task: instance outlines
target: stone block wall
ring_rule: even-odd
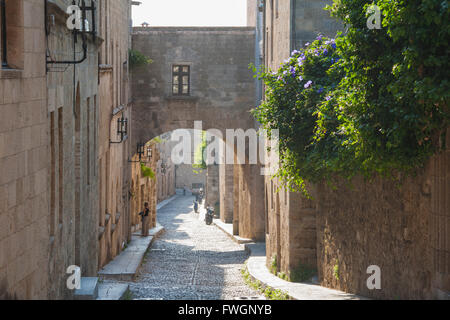
[[[205,199],[205,204],[209,205],[210,206],[216,207],[216,206],[220,200],[219,191],[219,166],[217,165],[212,165],[207,167],[205,191],[206,198]]]
[[[447,298],[450,291],[450,201],[450,149],[443,153],[432,158],[427,165],[417,176],[401,180],[401,185],[385,179],[377,179],[370,181],[355,179],[350,187],[347,183],[341,182],[334,191],[322,185],[318,191],[317,229],[319,278],[324,286],[375,298],[386,299],[424,299]],[[381,290],[368,290],[366,281],[369,276],[366,271],[371,264],[381,267]]]
[[[194,169],[192,165],[186,164],[176,165],[175,171],[176,169],[176,188],[181,189],[185,187],[191,189],[193,183],[202,183],[206,188],[206,176],[207,170],[198,169]]]
[[[258,165],[239,165],[235,164],[234,188],[234,224],[237,224],[238,234],[241,237],[251,239],[255,241],[263,241],[265,237],[264,208],[264,201],[260,201],[264,196],[264,176],[261,175],[260,166]]]
[[[50,135],[50,158],[49,179],[51,194],[49,198],[50,216],[49,224],[50,232],[50,252],[48,257],[49,271],[49,296],[53,299],[70,299],[73,293],[66,288],[67,268],[73,264],[81,268],[82,276],[97,276],[98,232],[99,219],[98,212],[98,164],[97,131],[99,111],[98,74],[98,62],[97,45],[90,36],[86,42],[88,47],[86,60],[78,64],[49,64],[46,82],[48,101],[47,100],[48,127],[53,129]],[[66,9],[71,1],[48,2],[48,14],[55,16],[55,24],[49,27],[48,48],[52,60],[57,61],[77,60],[82,58],[81,37],[76,46],[77,56],[73,58],[73,35],[67,28],[66,22],[67,18]]]
[[[220,202],[220,214],[221,220],[225,223],[233,223],[233,209],[234,211],[233,202],[233,189],[234,187],[233,182],[233,178],[234,172],[233,165],[228,165],[224,164],[219,166],[219,180]]]
[[[129,195],[131,186],[131,166],[128,161],[135,151],[137,146],[130,144],[131,128],[131,96],[130,98],[128,52],[131,37],[129,31],[129,26],[131,18],[131,5],[129,0],[113,1],[107,1],[103,0],[98,3],[99,18],[98,25],[99,36],[104,40],[99,45],[99,101],[100,105],[99,116],[99,148],[98,152],[99,170],[98,180],[99,186],[98,211],[99,222],[98,227],[99,231],[98,244],[99,242],[98,268],[101,268],[108,262],[121,252],[124,246],[131,238],[131,208]],[[128,119],[128,132],[120,144],[121,136],[117,134],[118,119]]]
[[[325,6],[333,2],[329,0],[293,0],[293,9],[295,17],[292,22],[292,30],[293,28],[292,41],[293,49],[298,49],[302,47],[320,34],[329,37],[335,37],[337,30],[343,30],[343,25],[333,18],[331,18],[329,12],[324,10]]]
[[[13,43],[9,42],[8,53],[11,62],[10,69],[0,67],[0,241],[0,299],[46,299],[48,295],[48,263],[50,222],[48,169],[50,165],[49,130],[46,101],[45,46],[45,34],[43,21],[44,11],[44,3],[31,0],[7,0],[8,35]],[[26,19],[31,11],[39,19]]]
[[[131,210],[130,208],[132,231],[135,232],[141,230],[141,218],[138,214],[144,210],[144,203],[148,201],[150,212],[150,228],[155,227],[157,222],[157,212],[156,208],[157,204],[157,177],[153,178],[143,176],[138,156],[134,156],[132,159],[133,163],[131,163],[132,169],[132,179],[131,190],[129,196],[130,196]],[[149,167],[156,173],[160,156],[158,149],[154,141],[151,141],[147,143],[145,148],[150,147],[154,150],[152,157],[149,162],[145,162],[145,166]]]

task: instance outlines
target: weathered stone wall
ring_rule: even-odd
[[[280,63],[284,61],[289,56],[291,52],[291,1],[280,1],[273,0],[265,2],[265,43],[264,47],[265,65],[274,70],[278,68]]]
[[[205,199],[207,205],[215,207],[219,204],[220,199],[219,190],[219,166],[217,165],[211,165],[207,167],[205,191],[206,198]],[[220,206],[217,208],[220,209]]]
[[[247,26],[252,27],[256,27],[257,21],[257,5],[259,1],[260,0],[247,0]]]
[[[144,210],[144,203],[148,201],[150,212],[150,228],[156,227],[157,215],[156,207],[157,205],[157,177],[152,178],[143,176],[138,156],[134,156],[132,159],[133,163],[131,163],[132,169],[132,180],[130,196],[131,208],[131,219],[132,231],[135,232],[141,229],[141,218],[138,214]],[[145,166],[151,168],[155,174],[156,173],[160,156],[159,151],[154,141],[151,141],[146,144],[146,150],[149,146],[153,150],[153,154],[149,162],[145,161]]]
[[[133,41],[133,48],[140,51],[154,60],[153,64],[135,71],[133,75],[132,89],[134,100],[134,140],[145,141],[166,132],[181,128],[192,129],[195,121],[203,121],[203,130],[218,129],[224,134],[225,129],[242,129],[246,130],[255,126],[254,121],[248,111],[255,106],[255,81],[252,73],[247,67],[255,61],[255,27],[199,28],[186,27],[184,28],[134,28]],[[250,224],[262,202],[257,200],[259,196],[255,194],[252,201],[242,198],[242,213],[231,209],[234,204],[234,196],[229,197],[227,213],[235,211],[233,219],[237,220],[242,217],[242,231],[250,237],[264,237],[259,224]],[[172,68],[174,64],[187,65],[191,66],[191,91],[189,96],[173,96],[171,92],[172,76]],[[207,191],[207,203],[214,204],[219,200],[218,191],[227,189],[229,194],[234,191],[239,193],[241,189],[236,187],[239,180],[233,180],[233,188],[220,188],[220,181],[215,181],[215,194]],[[249,190],[255,189],[257,184],[252,180],[244,181],[251,176],[242,176],[242,181],[249,184]],[[220,180],[218,169],[212,180]],[[218,199],[210,199],[214,195]],[[261,209],[258,214],[264,214]],[[260,188],[264,187],[261,181]]]
[[[329,37],[335,37],[337,30],[342,30],[343,26],[338,21],[331,17],[328,11],[323,10],[325,6],[333,2],[329,0],[294,0],[292,9],[294,13],[295,17],[292,21],[292,28],[293,32],[292,37],[292,49],[298,49],[302,47],[320,34]]]
[[[265,236],[264,211],[264,202],[262,201],[264,193],[264,176],[261,175],[261,167],[258,165],[247,165],[234,165],[237,170],[239,184],[235,184],[236,193],[237,197],[234,201],[239,201],[237,208],[238,211],[235,210],[234,214],[239,216],[239,236],[257,241],[263,241]]]
[[[50,257],[48,258],[50,279],[50,287],[49,296],[53,299],[71,298],[72,292],[66,288],[66,271],[69,266],[76,265],[81,268],[82,276],[96,276],[97,272],[98,235],[98,185],[97,176],[98,172],[97,153],[97,126],[99,105],[98,88],[98,62],[97,45],[91,37],[87,37],[88,48],[86,61],[73,65],[48,64],[49,70],[47,76],[48,104],[48,119],[50,128],[53,118],[53,141],[50,152],[52,165],[49,172],[50,188],[51,192],[50,199]],[[48,13],[55,16],[55,25],[50,26],[48,41],[48,49],[52,59],[56,61],[79,60],[82,56],[81,37],[76,45],[77,56],[73,58],[73,35],[67,27],[66,22],[67,18],[66,9],[72,2],[67,0],[49,4]]]
[[[98,177],[99,183],[98,215],[99,219],[99,243],[98,268],[101,268],[118,254],[120,253],[125,243],[131,239],[131,218],[129,198],[131,173],[131,167],[128,161],[131,151],[135,151],[136,147],[130,144],[130,131],[121,143],[109,143],[113,142],[120,142],[121,137],[117,133],[118,119],[127,119],[130,127],[131,115],[131,98],[129,93],[128,56],[128,50],[130,41],[129,26],[131,16],[130,1],[126,0],[119,1],[100,1],[98,6],[99,16],[98,29],[99,35],[103,40],[99,49],[99,101],[100,105],[99,116],[99,173]]]
[[[157,174],[158,193],[157,200],[158,198],[158,203],[171,197],[176,193],[175,184],[176,169],[174,164],[172,161],[172,149],[175,143],[171,141],[171,133],[167,133],[159,137],[161,140],[157,147],[159,149],[160,159],[158,162],[156,175]]]
[[[194,183],[202,183],[206,187],[206,170],[195,168],[191,165],[186,164],[176,165],[176,188],[181,189],[185,187],[185,186],[190,189]]]
[[[288,275],[301,264],[312,267],[316,267],[316,239],[314,209],[314,205],[299,194],[291,192],[285,189],[281,182],[266,175],[265,180],[265,212],[267,259],[268,267],[272,262],[272,258],[276,256],[278,272],[283,272]],[[265,65],[276,71],[282,62],[290,56],[292,50],[301,48],[306,42],[310,42],[316,38],[319,33],[329,36],[334,36],[340,25],[334,22],[327,12],[322,10],[330,1],[318,0],[314,1],[302,0],[288,1],[275,0],[266,2],[265,11]]]
[[[223,165],[219,165],[219,180],[220,202],[220,216],[221,220],[225,223],[233,223],[233,209],[234,211],[233,202],[233,195],[234,181],[233,183],[234,172],[233,165],[221,164]]]
[[[43,20],[45,3],[29,0],[8,1],[9,9],[14,11],[8,13],[9,24],[14,26],[15,36],[9,40],[19,40],[23,46],[16,47],[17,51],[9,52],[19,59],[13,70],[0,69],[0,246],[0,299],[46,299],[48,295],[48,280],[49,224],[50,218],[49,209],[49,185],[47,177],[50,164],[49,132],[46,101],[45,46],[45,34]],[[40,19],[25,19],[31,13]]]
[[[375,298],[388,299],[429,299],[447,297],[450,291],[450,228],[449,186],[450,178],[450,149],[443,154],[433,157],[425,168],[415,177],[402,180],[400,185],[385,179],[377,179],[373,181],[353,180],[351,186],[343,182],[338,184],[335,190],[323,186],[319,187],[318,196],[317,226],[319,278],[324,286],[330,287]],[[370,265],[378,265],[381,269],[382,290],[367,290],[366,281],[369,276],[366,271]],[[337,266],[339,277],[335,276],[335,266]]]
[[[194,129],[194,121],[203,121],[203,130],[214,128],[221,130],[228,128],[251,128],[254,122],[248,112],[254,105],[255,87],[253,76],[248,66],[254,59],[255,33],[254,28],[240,27],[216,28],[174,27],[155,28],[134,28],[133,37],[133,49],[137,50],[154,60],[152,64],[133,71],[132,89],[134,102],[133,141],[146,141],[167,132],[177,129]],[[173,96],[171,91],[172,85],[172,68],[173,64],[191,65],[191,90],[189,96]]]
[[[316,269],[317,265],[316,244],[316,211],[315,204],[310,200],[295,193],[290,192],[285,188],[279,189],[279,181],[276,180],[266,186],[267,204],[267,214],[266,221],[269,232],[266,236],[267,246],[266,254],[268,268],[272,264],[272,260],[276,256],[277,272],[282,272],[289,276],[297,267],[308,267]]]

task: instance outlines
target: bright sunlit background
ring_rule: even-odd
[[[133,6],[133,26],[140,26],[143,22],[147,22],[151,26],[246,26],[247,10],[246,0],[137,0],[143,3],[139,6]]]

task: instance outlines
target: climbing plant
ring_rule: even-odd
[[[129,51],[129,58],[130,68],[132,69],[143,66],[153,63],[153,60],[143,54],[139,51],[131,49]]]
[[[157,177],[152,169],[152,168],[145,166],[145,164],[143,163],[141,163],[141,168],[142,176],[148,178],[150,178],[154,180]]]
[[[289,59],[275,72],[265,69],[259,70],[258,75],[266,85],[266,101],[252,112],[268,132],[272,129],[280,129],[280,170],[277,175],[292,188],[305,191],[305,181],[331,180],[335,176],[350,178],[357,174],[390,176],[395,172],[410,174],[423,165],[431,155],[439,151],[445,144],[445,131],[449,124],[448,98],[450,90],[448,78],[449,62],[449,10],[447,1],[431,0],[385,0],[375,1],[381,11],[382,29],[371,29],[367,27],[368,7],[375,2],[362,0],[338,0],[327,8],[333,16],[339,18],[345,24],[347,31],[345,35],[339,33],[336,39],[329,39],[319,36],[316,40],[299,51],[294,51]]]

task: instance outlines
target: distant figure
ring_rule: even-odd
[[[183,189],[183,195],[186,196],[186,186],[184,186]]]
[[[142,236],[144,237],[148,237],[149,235],[149,215],[150,213],[149,206],[148,202],[145,202],[144,205],[144,211],[138,214],[141,215],[142,221]]]

